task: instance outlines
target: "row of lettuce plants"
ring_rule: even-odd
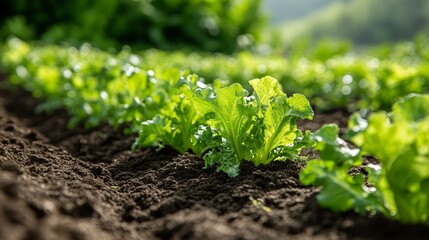
[[[270,76],[249,81],[253,89],[252,95],[238,83],[225,85],[220,81],[214,81],[210,84],[205,83],[203,79],[185,70],[174,67],[156,66],[150,69],[141,69],[141,58],[125,51],[114,55],[84,46],[79,49],[54,46],[31,49],[30,45],[16,39],[9,43],[11,48],[3,54],[3,66],[8,70],[11,83],[21,85],[33,93],[35,97],[41,97],[46,101],[38,107],[38,111],[51,111],[58,108],[65,108],[71,117],[70,127],[84,121],[87,127],[92,127],[104,122],[117,126],[126,123],[128,133],[140,132],[133,148],[169,145],[181,153],[191,151],[204,159],[207,167],[214,166],[232,176],[238,175],[240,162],[244,160],[252,161],[257,165],[291,157],[297,158],[301,149],[309,138],[309,132],[304,134],[297,128],[296,119],[301,118],[313,118],[313,111],[308,100],[303,95],[297,94],[287,97],[278,81]]]
[[[87,44],[79,48],[60,46],[29,44],[14,38],[2,47],[3,56],[21,55],[25,52],[39,57],[24,57],[28,64],[35,61],[41,61],[61,67],[72,65],[76,67],[81,65],[91,69],[98,69],[108,75],[103,79],[112,78],[118,78],[116,68],[122,69],[131,75],[135,75],[134,70],[139,71],[139,75],[145,74],[150,70],[160,78],[172,69],[189,74],[196,74],[208,83],[224,85],[234,83],[238,83],[251,92],[250,79],[261,78],[268,75],[278,79],[288,95],[298,92],[303,94],[311,100],[313,108],[317,111],[328,111],[334,109],[344,109],[350,112],[360,109],[366,109],[370,111],[383,110],[389,110],[393,103],[409,93],[425,93],[429,91],[429,63],[428,59],[429,45],[427,40],[408,42],[391,46],[380,46],[367,51],[355,52],[346,52],[330,51],[329,46],[323,45],[327,53],[309,54],[299,57],[289,58],[278,55],[262,56],[246,52],[229,55],[178,51],[168,52],[152,49],[134,54],[129,48],[125,47],[119,52],[103,52]],[[3,62],[7,62],[13,67],[8,56]],[[48,74],[47,70],[39,70]]]

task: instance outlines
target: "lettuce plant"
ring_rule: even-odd
[[[392,113],[380,112],[373,113],[366,121],[356,114],[352,116],[349,122],[349,130],[347,135],[358,148],[351,149],[337,136],[338,128],[329,124],[313,134],[313,138],[320,153],[321,160],[311,160],[299,176],[303,184],[313,184],[323,187],[317,198],[321,205],[337,211],[344,211],[354,209],[362,213],[369,211],[379,211],[391,218],[407,223],[418,223],[429,224],[429,95],[411,94],[394,104]],[[360,173],[353,175],[348,174],[351,167],[358,166],[362,163],[361,156],[371,155],[380,161],[379,165],[369,164],[365,167],[367,175]]]
[[[170,146],[182,154],[191,149],[198,154],[198,146],[195,146],[194,135],[201,123],[199,117],[197,116],[192,97],[193,91],[199,86],[205,85],[196,75],[189,75],[188,77],[179,79],[174,86],[175,87],[170,88],[168,93],[169,99],[153,118],[142,122],[139,135],[132,148],[141,147],[155,146],[162,147],[166,145]]]
[[[277,80],[271,77],[263,77],[265,78],[252,80],[249,82],[255,92],[251,95],[239,84],[233,84],[227,87],[216,89],[197,89],[193,96],[197,113],[206,120],[202,131],[198,133],[196,138],[199,144],[203,145],[209,143],[206,149],[210,149],[203,157],[207,166],[216,165],[218,170],[224,171],[230,176],[236,176],[239,172],[239,165],[242,160],[252,161],[255,165],[266,164],[276,160],[297,156],[302,148],[309,143],[309,133],[303,134],[297,128],[296,119],[301,118],[313,119],[313,111],[306,97],[298,93],[288,98],[283,92]]]

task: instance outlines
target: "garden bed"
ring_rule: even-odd
[[[243,164],[239,177],[229,178],[225,173],[218,173],[212,169],[203,169],[204,162],[191,154],[180,155],[167,148],[161,150],[151,149],[131,151],[130,147],[134,140],[134,136],[127,136],[104,125],[88,131],[81,126],[71,130],[66,127],[68,117],[64,111],[57,111],[50,115],[36,115],[33,110],[38,103],[28,93],[18,90],[6,91],[1,80],[0,106],[0,239],[221,239],[426,239],[429,229],[421,226],[407,226],[389,220],[379,215],[361,216],[352,212],[338,214],[319,208],[315,196],[318,189],[301,186],[297,176],[304,163],[298,162],[276,162],[267,166],[255,167],[250,164]],[[316,114],[312,122],[301,122],[299,128],[315,130],[325,123],[337,123],[344,127],[348,115],[339,111],[326,114]]]

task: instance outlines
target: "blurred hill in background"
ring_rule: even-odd
[[[271,13],[273,22],[281,33],[283,40],[289,43],[309,38],[315,40],[326,38],[333,38],[341,40],[350,40],[355,43],[360,44],[371,44],[412,39],[417,34],[429,34],[429,0],[298,0],[266,0],[264,7]]]
[[[299,18],[307,16],[315,11],[320,10],[320,8],[324,7],[330,4],[336,0],[265,0],[263,5],[263,9],[270,14],[271,23],[276,24],[282,23],[286,21],[295,20]]]

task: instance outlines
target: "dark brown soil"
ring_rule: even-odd
[[[37,103],[27,92],[4,90],[5,81],[1,81],[0,100],[0,240],[25,239],[132,239],[260,239],[427,239],[429,229],[421,226],[407,226],[388,220],[381,216],[360,216],[352,212],[339,214],[319,208],[315,198],[318,189],[302,186],[298,180],[298,173],[304,164],[299,162],[276,162],[268,166],[255,167],[250,164],[243,164],[240,177],[232,179],[211,169],[203,169],[203,161],[190,154],[180,155],[169,149],[159,151],[149,149],[129,151],[134,137],[125,135],[105,125],[88,131],[81,127],[71,130],[66,128],[67,116],[62,110],[49,115],[36,115],[33,110]],[[347,114],[340,112],[316,115],[313,122],[300,123],[302,128],[315,130],[324,123],[336,122],[344,126]]]

